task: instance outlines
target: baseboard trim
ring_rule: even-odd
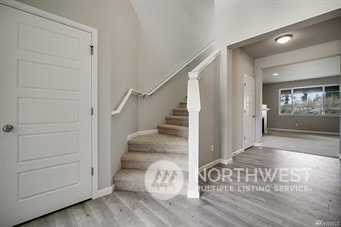
[[[154,130],[148,130],[138,131],[127,136],[127,140],[130,140],[138,136],[143,135],[155,134],[159,132],[158,131],[157,129],[152,129]]]
[[[114,187],[116,186],[112,185],[108,187],[97,191],[96,197],[95,195],[93,198],[94,199],[96,199],[101,197],[107,195],[111,194],[114,190]]]
[[[262,143],[255,143],[254,146],[256,147],[260,147],[264,144]]]
[[[243,148],[241,148],[232,153],[232,157],[233,157],[240,154],[241,153],[245,151]]]
[[[229,159],[220,159],[220,163],[223,164],[227,165],[233,162],[233,159],[231,158]]]
[[[294,132],[309,133],[314,134],[318,134],[333,135],[340,135],[340,133],[327,132],[317,131],[301,130],[288,129],[272,128],[268,128],[268,130],[279,131]]]
[[[204,170],[212,167],[220,163],[221,163],[220,159],[216,159],[218,160],[215,160],[199,168],[199,172],[205,171]]]
[[[225,164],[225,165],[229,164],[233,162],[233,159],[231,158],[229,159],[217,159],[209,163],[204,165],[205,166],[201,166],[199,169],[199,172],[201,172],[205,170],[206,169],[208,169],[218,164]]]
[[[187,198],[200,198],[200,195],[199,191],[192,191],[188,190],[187,193]]]

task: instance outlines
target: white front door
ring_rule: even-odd
[[[254,129],[255,109],[254,111],[255,103],[255,83],[254,78],[250,77],[251,76],[244,75],[244,102],[243,107],[244,105],[243,116],[243,148],[246,149],[254,145]]]
[[[0,181],[1,185],[0,226],[8,226],[20,223],[75,203],[91,198],[91,84],[91,56],[90,52],[91,34],[47,19],[2,5],[0,5],[0,103],[0,142],[1,166]]]

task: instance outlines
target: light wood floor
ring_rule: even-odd
[[[311,188],[312,192],[251,192],[243,191],[221,192],[203,192],[201,199],[188,199],[184,196],[178,196],[168,201],[156,200],[146,193],[140,193],[116,191],[112,194],[98,199],[84,202],[26,223],[22,226],[160,226],[295,226],[320,226],[315,224],[318,219],[324,223],[331,222],[341,224],[341,186],[340,163],[338,159],[264,148],[252,148],[234,158],[234,162],[228,168],[274,168],[278,167],[291,168],[295,167],[312,169],[308,182],[294,184],[307,186]],[[235,182],[223,183],[225,182],[206,183],[206,185],[247,186],[269,184],[258,180],[257,182],[253,181],[247,183],[243,182],[239,183]],[[280,183],[277,178],[272,185],[286,185],[286,183]],[[225,165],[219,165],[215,168],[225,168]],[[234,173],[232,179],[237,178]]]

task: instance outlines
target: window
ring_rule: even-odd
[[[280,100],[281,112],[279,113],[286,114],[291,114],[293,112],[292,99],[292,91],[291,89],[289,90],[281,90],[280,96]]]
[[[335,86],[327,86],[325,87],[324,102],[324,113],[327,114],[339,114],[340,106],[340,97],[339,86],[337,85],[333,85]]]
[[[279,98],[279,115],[284,115],[338,115],[340,108],[340,96],[339,85],[320,85],[322,86],[301,87],[297,88],[281,89],[279,92],[280,97]]]

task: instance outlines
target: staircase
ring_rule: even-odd
[[[144,183],[144,177],[149,166],[155,162],[161,160],[171,161],[177,164],[182,170],[184,177],[184,186],[180,194],[186,194],[187,190],[188,168],[188,120],[187,101],[179,102],[179,107],[173,109],[173,115],[165,117],[166,123],[157,125],[158,133],[154,134],[138,136],[128,141],[128,152],[121,157],[122,169],[115,174],[113,181],[116,190],[128,191],[147,192]]]

